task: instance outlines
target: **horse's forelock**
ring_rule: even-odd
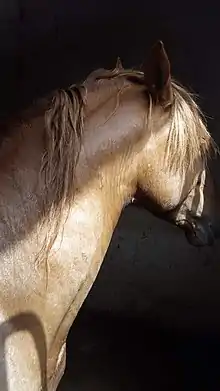
[[[205,166],[209,156],[212,151],[216,152],[217,148],[209,132],[208,132],[204,116],[195,101],[192,94],[191,94],[184,88],[173,81],[172,84],[174,97],[172,105],[170,109],[170,128],[167,141],[166,156],[166,161],[169,169],[171,170],[185,172],[187,168],[193,169],[196,162],[200,159]]]

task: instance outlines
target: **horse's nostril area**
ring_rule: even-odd
[[[187,222],[185,229],[186,236],[190,244],[197,247],[208,246],[213,245],[214,241],[214,235],[211,221],[206,218],[196,217],[195,217],[190,221],[189,219]]]

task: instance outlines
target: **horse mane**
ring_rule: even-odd
[[[194,169],[195,164],[200,158],[206,168],[207,162],[212,153],[217,153],[218,149],[207,128],[206,118],[197,104],[194,95],[188,91],[176,81],[172,80],[172,87],[174,98],[170,110],[170,129],[167,141],[166,152],[166,162],[169,170],[174,171],[180,170],[183,173],[187,166],[190,169]]]
[[[50,108],[45,113],[45,153],[42,160],[42,164],[40,174],[40,180],[43,180],[46,191],[42,201],[43,213],[42,226],[45,222],[48,229],[47,234],[42,247],[36,259],[38,263],[44,260],[46,261],[46,268],[48,276],[48,267],[47,262],[49,253],[56,239],[63,221],[67,218],[75,191],[75,174],[81,148],[84,125],[84,109],[85,105],[82,86],[79,87],[73,86],[66,90],[62,89],[57,91],[53,97]],[[65,219],[64,212],[67,206],[67,213]]]
[[[42,170],[45,174],[45,182],[48,189],[47,194],[52,194],[56,204],[67,200],[73,196],[74,192],[74,178],[82,143],[82,138],[84,126],[84,105],[85,107],[84,97],[82,91],[82,87],[78,87],[73,86],[67,90],[58,90],[54,96],[50,109],[45,112],[45,135],[46,151],[43,159]]]

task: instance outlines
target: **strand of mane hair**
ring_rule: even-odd
[[[48,276],[48,259],[49,253],[56,239],[62,224],[64,225],[75,193],[75,173],[81,148],[84,125],[84,92],[82,87],[72,86],[67,90],[61,89],[56,92],[52,100],[51,106],[45,113],[45,151],[40,172],[40,180],[43,184],[45,196],[43,202],[43,213],[42,226],[46,226],[46,236],[41,249],[36,258],[36,262],[46,261],[46,272]]]

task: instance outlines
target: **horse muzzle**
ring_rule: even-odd
[[[194,216],[178,222],[177,225],[184,230],[187,239],[190,244],[196,247],[212,246],[214,244],[215,238],[215,234],[211,223],[210,220],[205,217],[196,217]]]
[[[186,238],[189,244],[193,246],[198,247],[213,246],[215,239],[220,238],[220,220],[218,224],[212,224],[211,220],[206,216],[193,216],[189,214],[185,217],[178,220],[175,219],[173,212],[163,213],[165,214],[159,213],[155,213],[155,211],[151,210],[153,214],[160,218],[170,222],[171,223],[182,229],[185,233]],[[146,199],[140,197],[139,199],[132,197],[131,204],[137,207],[142,207],[146,208],[144,201]],[[148,206],[147,210],[150,210],[149,205]]]

